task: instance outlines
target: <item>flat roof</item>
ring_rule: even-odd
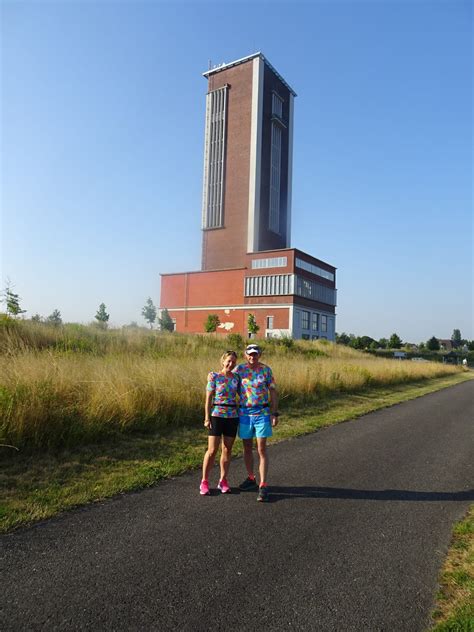
[[[207,270],[196,270],[177,272],[159,273],[160,276],[170,276],[176,275],[195,274],[210,273],[219,272],[224,272],[240,270],[245,270],[248,268],[240,266],[241,267],[230,268],[226,268]]]
[[[224,63],[216,66],[201,74],[207,78],[212,75],[222,71],[249,61],[259,56],[264,62],[280,80],[293,95],[293,96],[297,96],[296,92],[295,92],[273,66],[263,54],[261,51],[256,53],[252,54],[234,61],[228,63]]]
[[[312,255],[309,254],[297,248],[293,247],[288,247],[286,248],[265,250],[254,252],[246,252],[247,256],[258,256],[263,254],[265,255],[272,254],[276,254],[284,252],[293,251],[297,252],[313,260],[328,266],[333,269],[337,271],[337,267]]]

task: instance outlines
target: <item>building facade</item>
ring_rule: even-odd
[[[291,246],[291,200],[294,98],[296,94],[262,54],[257,54],[203,72],[207,80],[202,217],[202,262],[200,271],[161,275],[161,308],[167,308],[178,332],[202,333],[208,314],[217,314],[221,323],[219,329],[224,333],[235,332],[246,336],[249,313],[255,315],[261,336],[289,336],[308,339],[335,339],[336,268]]]

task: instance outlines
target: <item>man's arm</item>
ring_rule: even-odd
[[[275,387],[274,386],[270,388],[270,394],[271,416],[271,423],[274,428],[278,423],[278,415],[274,414],[278,412],[278,395]]]

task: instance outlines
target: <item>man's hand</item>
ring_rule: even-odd
[[[272,427],[276,427],[278,423],[279,419],[279,417],[272,414],[271,417],[271,423]]]

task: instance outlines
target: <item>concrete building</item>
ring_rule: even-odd
[[[291,201],[294,99],[297,95],[262,54],[256,54],[213,68],[203,73],[207,80],[202,219],[202,262],[200,271],[161,275],[161,308],[167,308],[178,332],[202,333],[207,314],[218,314],[221,324],[219,330],[247,335],[247,320],[250,313],[255,316],[262,336],[291,336],[295,338],[335,338],[336,268],[310,255],[290,247],[291,229]]]

